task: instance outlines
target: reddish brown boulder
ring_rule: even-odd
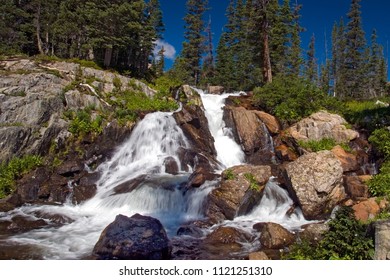
[[[338,158],[341,163],[344,172],[349,172],[359,170],[360,167],[357,160],[356,156],[353,154],[346,152],[341,146],[337,145],[332,150],[333,154]]]
[[[361,202],[357,204],[352,207],[354,211],[356,219],[364,222],[374,218],[380,211],[380,208],[377,202],[376,203],[376,198],[371,198],[369,199]]]

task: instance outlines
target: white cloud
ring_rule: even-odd
[[[158,54],[158,53],[163,46],[165,51],[164,54],[165,58],[173,60],[175,59],[176,51],[176,50],[173,45],[169,44],[169,43],[162,40],[158,40],[154,43],[156,44],[155,48],[153,52],[156,58]]]

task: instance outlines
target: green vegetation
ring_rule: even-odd
[[[316,141],[317,140],[303,141],[298,141],[299,146],[303,148],[312,152],[316,152],[324,150],[331,150],[337,145],[340,145],[345,151],[350,152],[351,152],[351,148],[349,147],[347,143],[340,143],[338,144],[334,139],[330,138],[323,138],[323,139]]]
[[[310,260],[368,260],[373,258],[374,248],[373,240],[367,236],[367,226],[356,220],[352,209],[348,207],[342,207],[337,212],[335,218],[329,222],[329,231],[324,234],[324,238],[316,244],[311,244],[307,241],[303,241],[299,244],[297,243],[290,247],[290,252],[283,257],[284,259],[303,260],[303,259]]]
[[[92,109],[87,107],[86,109],[75,112],[71,111],[67,111],[65,115],[70,121],[71,119],[69,130],[76,137],[82,137],[90,133],[93,133],[97,135],[101,133],[103,130],[104,118],[100,115],[96,115],[93,119],[91,115]]]
[[[232,170],[230,169],[228,169],[224,171],[224,178],[227,180],[234,180],[235,178],[235,176]]]
[[[29,155],[22,158],[14,158],[10,160],[7,164],[0,164],[0,199],[5,197],[10,194],[15,190],[15,181],[25,174],[29,172],[35,168],[43,164],[42,158],[39,156]]]
[[[370,135],[369,140],[385,157],[386,159],[390,160],[390,130],[387,128],[381,128],[376,130]]]
[[[268,84],[263,87],[254,89],[254,102],[255,106],[277,117],[282,121],[289,124],[293,123],[318,111],[321,109],[325,109],[331,111],[340,111],[343,105],[336,99],[325,94],[317,87],[303,79],[290,76],[280,76],[275,78],[273,82]]]
[[[248,181],[250,184],[249,188],[254,191],[258,191],[260,188],[260,187],[254,175],[250,173],[245,173],[244,176]]]
[[[376,197],[381,196],[390,198],[390,161],[388,161],[384,163],[380,169],[380,173],[376,175],[374,175],[372,179],[368,182],[368,185],[369,191],[371,195]]]

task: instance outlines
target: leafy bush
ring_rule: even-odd
[[[380,128],[382,129],[377,129],[373,132],[369,138],[369,141],[386,157],[384,158],[390,159],[390,133],[389,129],[385,128]]]
[[[76,136],[83,136],[90,133],[94,133],[98,134],[102,133],[103,129],[103,117],[99,115],[97,115],[92,121],[90,110],[80,110],[75,113],[71,112],[69,117],[69,112],[67,115],[71,120],[69,131],[75,135]]]
[[[390,197],[390,161],[388,161],[384,163],[380,169],[380,173],[374,176],[373,177],[368,183],[368,185],[369,191],[372,196],[385,196]]]
[[[329,222],[329,231],[324,234],[324,238],[317,244],[311,244],[307,241],[304,241],[300,244],[296,244],[291,247],[289,253],[283,257],[286,259],[307,259],[328,260],[332,259],[355,260],[365,260],[372,259],[374,248],[373,240],[367,236],[367,229],[365,225],[356,220],[352,209],[348,207],[342,207],[337,212],[335,218]]]
[[[289,124],[293,123],[316,112],[321,109],[326,109],[330,111],[340,111],[342,107],[342,104],[334,98],[327,95],[314,85],[300,78],[285,76],[280,76],[275,78],[273,82],[265,85],[264,87],[254,89],[254,104],[255,106],[272,114],[279,118],[280,120]]]
[[[42,165],[42,158],[38,156],[30,155],[21,158],[14,158],[10,160],[7,164],[0,164],[0,198],[3,198],[10,194],[14,191],[15,187],[15,180],[19,179],[23,174],[27,173],[37,167]]]
[[[171,78],[166,75],[165,75],[158,78],[154,81],[154,84],[151,84],[151,87],[157,90],[158,93],[163,95],[167,97],[171,95],[172,90],[179,87],[181,84],[182,83],[178,80],[173,78]]]

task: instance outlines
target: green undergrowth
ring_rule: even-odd
[[[103,130],[105,121],[105,117],[99,114],[92,114],[94,108],[88,107],[82,110],[74,111],[69,110],[65,112],[64,115],[70,121],[69,130],[74,136],[79,138],[87,135],[88,134],[93,133],[97,135],[101,134]]]
[[[306,240],[302,240],[301,243],[296,243],[290,247],[289,253],[283,255],[283,259],[298,260],[369,260],[373,258],[374,250],[374,244],[372,238],[369,237],[367,233],[368,230],[366,225],[356,220],[352,209],[348,207],[342,207],[337,211],[334,219],[330,220],[329,225],[329,231],[325,233],[323,239],[317,243],[314,244]]]
[[[28,155],[21,158],[13,158],[7,163],[0,164],[0,198],[4,198],[10,194],[15,190],[15,183],[17,179],[21,178],[21,176],[29,172],[37,167],[42,165],[43,161],[42,157],[34,155]]]
[[[316,152],[326,150],[332,150],[336,145],[340,145],[345,151],[350,152],[351,152],[351,149],[347,143],[336,143],[335,139],[329,138],[324,138],[320,140],[301,141],[303,140],[298,141],[298,145],[304,149],[312,152]]]
[[[254,89],[254,96],[253,100],[254,106],[275,116],[284,123],[289,125],[298,121],[322,109],[332,112],[339,112],[343,110],[343,104],[336,99],[325,94],[317,87],[304,79],[287,76],[280,76],[275,78],[273,82],[265,85],[265,86]]]

